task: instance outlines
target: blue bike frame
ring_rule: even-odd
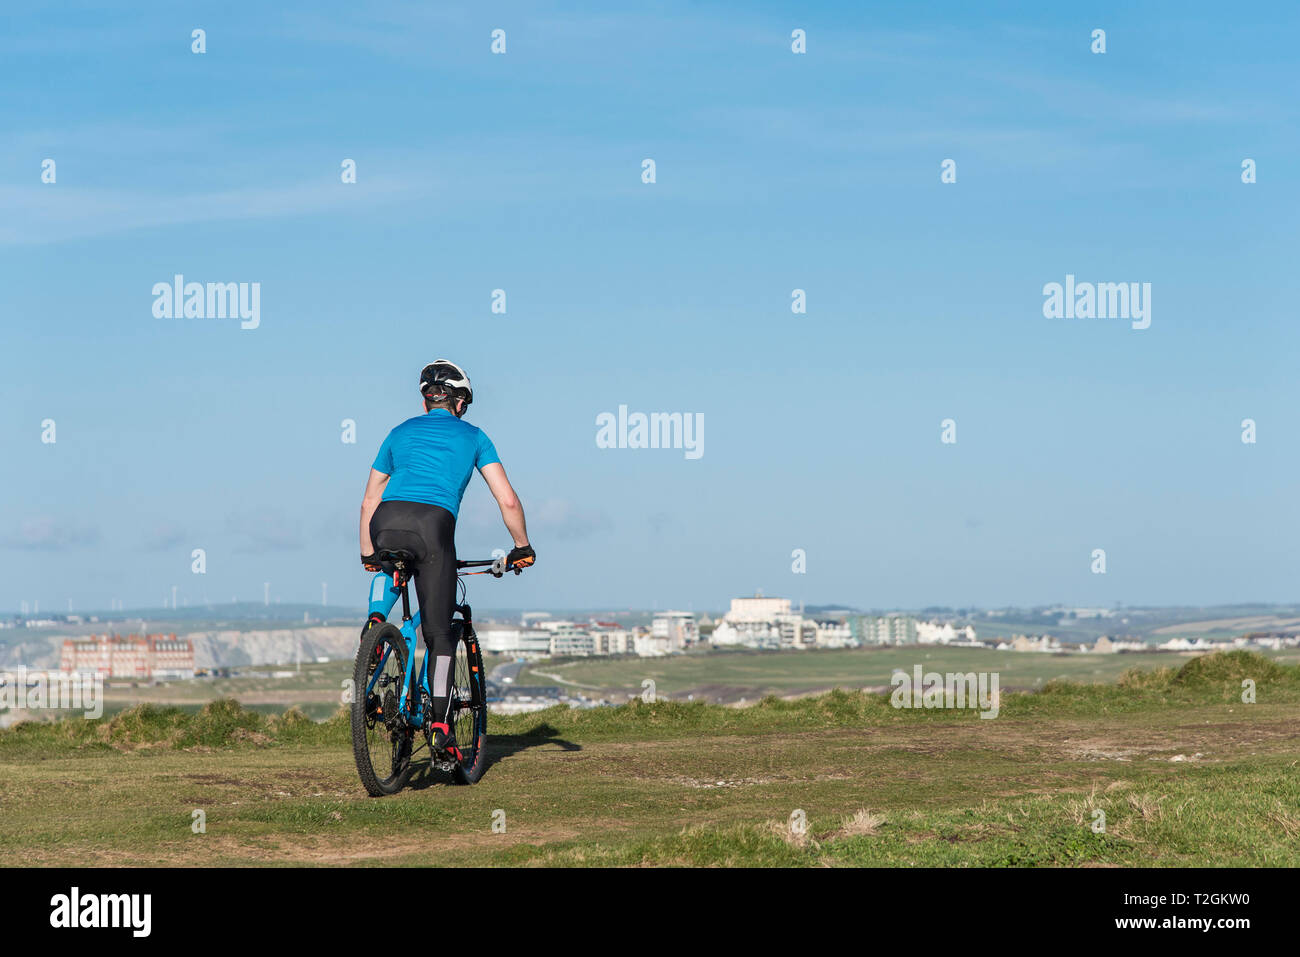
[[[424,724],[422,703],[417,701],[412,709],[409,697],[415,665],[415,658],[420,630],[420,611],[410,615],[409,578],[403,577],[399,586],[386,572],[379,572],[373,577],[370,592],[369,615],[381,614],[386,622],[392,608],[400,598],[403,603],[403,618],[399,629],[407,645],[408,653],[403,685],[399,701],[399,710],[416,728]],[[509,565],[503,556],[493,560],[457,562],[458,574],[491,574],[500,579],[509,570],[519,575],[523,566]],[[453,614],[461,617],[453,619],[453,625],[460,623],[462,637],[468,635],[473,638],[472,613],[469,604],[453,604]],[[432,701],[432,695],[428,683],[427,666],[430,655],[427,647],[419,669],[418,685]],[[373,690],[391,652],[391,647],[387,647],[382,658],[375,668],[364,693],[368,696]],[[481,674],[470,678],[473,691],[481,700],[486,698],[485,677]],[[483,567],[483,572],[464,572],[460,570],[470,567]],[[476,638],[471,647],[477,655]]]
[[[422,708],[419,701],[411,710],[408,700],[415,664],[421,614],[418,609],[413,616],[402,621],[399,629],[406,643],[408,651],[406,669],[398,707],[417,727],[423,724]],[[381,613],[387,618],[393,606],[407,588],[405,583],[400,587],[393,585],[390,577],[382,572],[375,575],[371,588],[370,614]],[[389,646],[385,648],[384,654],[371,677],[365,693],[371,693],[393,649]],[[427,682],[427,667],[429,655],[427,649],[420,663],[418,680],[420,688],[431,697],[431,692]]]

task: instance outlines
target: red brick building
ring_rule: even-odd
[[[66,639],[63,644],[60,662],[60,671],[100,674],[111,680],[145,681],[193,678],[195,670],[193,644],[188,640],[177,639],[176,635],[132,635],[92,636],[82,639]]]

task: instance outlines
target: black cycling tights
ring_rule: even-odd
[[[376,551],[401,549],[412,552],[417,560],[414,584],[426,646],[433,658],[429,668],[430,691],[433,697],[434,720],[445,723],[451,682],[451,670],[455,651],[452,640],[451,621],[454,609],[457,578],[454,538],[455,516],[444,508],[429,504],[400,501],[382,501],[374,513],[370,523],[371,538]]]

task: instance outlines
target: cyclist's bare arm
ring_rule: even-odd
[[[503,520],[517,547],[527,546],[529,542],[523,509],[507,477],[503,466],[499,463],[491,463],[480,470],[483,477],[499,506]]]
[[[367,483],[361,507],[360,522],[360,537],[361,555],[368,556],[373,553],[373,544],[371,540],[369,527],[371,518],[381,501],[382,495],[390,476],[372,468]]]

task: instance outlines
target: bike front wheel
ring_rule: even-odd
[[[449,719],[460,754],[452,770],[454,780],[460,784],[472,784],[478,781],[486,767],[487,713],[485,676],[480,646],[472,628],[457,620],[453,625],[453,639],[455,643],[455,656],[452,675],[453,679],[449,704]]]

